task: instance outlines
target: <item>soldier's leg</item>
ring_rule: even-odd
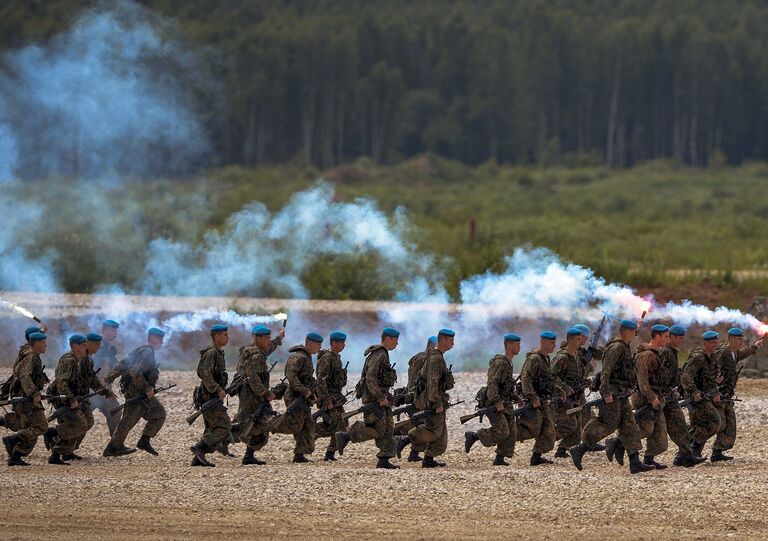
[[[288,434],[295,435],[302,429],[304,421],[304,412],[300,410],[297,410],[289,414],[282,414],[282,416],[275,418],[275,421],[280,421],[273,423],[271,431],[274,433]]]
[[[537,434],[533,449],[534,453],[544,454],[552,450],[554,447],[556,435],[555,432],[555,428],[550,408],[546,406],[542,406],[538,412],[540,419],[540,424],[539,433]]]
[[[434,458],[443,454],[447,447],[447,436],[446,415],[444,413],[433,415],[428,421],[410,430],[408,435],[413,443],[426,445],[425,456]]]
[[[253,451],[257,451],[263,448],[269,442],[269,429],[267,423],[260,423],[259,427],[254,427],[249,436],[245,441],[247,448]]]
[[[694,408],[691,414],[691,433],[693,441],[697,444],[703,445],[709,438],[717,433],[720,427],[721,420],[720,415],[717,410],[709,401],[703,400],[694,404]]]
[[[321,421],[316,427],[322,429],[322,434],[319,434],[316,430],[316,436],[321,437],[330,436],[329,444],[326,449],[326,453],[334,453],[337,451],[337,447],[335,437],[333,437],[336,432],[347,430],[348,423],[343,417],[344,409],[340,407],[338,408],[334,408],[331,412],[331,424],[327,426]]]
[[[302,412],[302,421],[299,429],[294,435],[295,444],[294,455],[313,454],[315,447],[315,423],[309,412]]]
[[[374,442],[379,450],[376,457],[386,459],[394,457],[396,453],[395,447],[394,430],[394,420],[391,409],[387,408],[384,419],[376,419],[377,435]],[[377,417],[372,414],[374,418]]]
[[[87,433],[91,430],[95,423],[94,417],[92,411],[90,404],[82,404],[79,408],[85,419],[86,423],[86,430],[78,439],[75,446],[75,449],[78,449],[81,445],[84,438]]]
[[[726,451],[732,449],[735,443],[737,426],[736,425],[736,419],[735,410],[732,402],[728,402],[717,408],[721,418],[721,426],[716,439],[713,445],[713,449],[721,451]]]
[[[619,399],[619,410],[618,435],[624,448],[629,455],[637,453],[643,448],[640,440],[640,431],[635,420],[633,409],[628,399]]]
[[[213,450],[217,444],[227,439],[229,436],[231,428],[231,423],[226,410],[222,407],[213,407],[203,412],[203,416],[205,423],[205,430],[201,438],[200,442],[208,448],[209,452]]]
[[[120,413],[114,414],[110,413],[110,410],[120,405],[120,404],[116,399],[112,398],[108,399],[104,397],[104,409],[101,410],[106,420],[110,436],[114,434],[120,420]]]
[[[359,443],[379,438],[384,433],[386,425],[385,419],[378,419],[372,412],[364,416],[363,421],[357,421],[350,426],[347,432],[352,443]]]
[[[33,404],[28,411],[24,411],[24,407],[19,409],[18,417],[18,421],[21,426],[20,430],[15,434],[19,439],[14,450],[22,456],[26,456],[30,454],[34,448],[38,439],[46,430],[48,426],[43,405]]]
[[[543,419],[539,414],[539,410],[533,410],[525,413],[517,419],[517,441],[524,441],[537,438],[541,429]]]
[[[668,442],[666,422],[662,409],[654,412],[652,432],[647,437],[645,451],[646,455],[657,456],[665,452],[668,448]]]
[[[87,421],[80,408],[77,408],[60,417],[59,424],[57,427],[57,431],[59,438],[53,448],[53,452],[65,456],[72,455],[75,449],[78,439],[84,435],[87,429]]]
[[[167,414],[165,409],[155,396],[151,399],[143,402],[142,416],[146,421],[142,434],[149,438],[155,438],[164,424]]]
[[[517,434],[516,421],[514,414],[504,412],[501,416],[506,420],[508,435],[505,437],[500,439],[496,448],[496,454],[504,457],[511,458],[514,454]]]
[[[615,399],[609,404],[605,404],[600,410],[598,415],[589,421],[582,431],[582,441],[590,448],[594,447],[601,440],[612,433],[617,429],[621,415],[621,405],[619,399]]]
[[[129,433],[143,416],[143,409],[140,403],[136,403],[126,406],[122,411],[122,415],[115,431],[110,441],[110,446],[117,449],[122,448]]]
[[[581,414],[572,415],[568,415],[563,411],[558,411],[555,417],[555,427],[556,437],[559,438],[558,450],[565,450],[580,443],[581,439],[581,428],[580,424],[581,418]]]
[[[686,456],[691,454],[691,438],[688,425],[681,407],[675,403],[669,403],[665,405],[664,412],[668,436],[678,448],[680,454]]]
[[[490,414],[487,417],[491,426],[488,428],[482,428],[477,431],[477,435],[479,440],[484,447],[491,447],[496,446],[510,437],[510,429],[508,417],[504,412]]]
[[[5,414],[2,420],[3,421],[1,425],[12,432],[15,432],[23,428],[18,414],[16,411],[16,407],[13,407],[11,412]]]

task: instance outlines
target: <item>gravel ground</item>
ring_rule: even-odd
[[[100,454],[107,440],[106,424],[97,412],[97,423],[82,445],[83,462],[66,467],[48,466],[41,440],[30,458],[34,465],[25,469],[0,466],[0,483],[6,506],[0,517],[2,539],[75,539],[108,538],[175,539],[206,536],[259,538],[334,539],[384,538],[457,539],[501,538],[576,539],[615,537],[637,539],[765,539],[768,528],[768,460],[763,455],[768,434],[768,381],[740,381],[741,403],[737,405],[740,427],[734,462],[702,465],[693,469],[674,468],[635,476],[605,460],[604,455],[588,455],[583,472],[578,472],[567,459],[550,466],[528,467],[531,442],[520,443],[511,468],[491,468],[492,451],[477,444],[469,457],[463,453],[463,430],[457,418],[473,409],[472,399],[485,374],[458,373],[454,396],[469,400],[449,412],[450,446],[445,458],[450,467],[426,471],[404,462],[400,471],[374,470],[375,449],[372,443],[350,445],[340,462],[291,465],[292,437],[276,434],[260,455],[269,465],[242,467],[237,459],[215,456],[216,468],[190,468],[188,447],[202,431],[202,422],[190,428],[184,421],[195,379],[193,372],[169,372],[162,376],[180,385],[161,397],[169,413],[166,425],[154,443],[162,455],[155,458],[141,452],[123,458],[102,458]],[[321,458],[325,440],[321,440],[314,458]],[[671,450],[660,459],[671,463]],[[134,443],[139,434],[133,433],[128,442]],[[242,445],[233,448],[241,457]]]

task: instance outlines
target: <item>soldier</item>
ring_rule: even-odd
[[[13,365],[12,373],[0,387],[0,399],[7,399],[13,396],[14,385],[18,388],[18,383],[14,374],[16,367],[21,361],[30,352],[30,336],[34,333],[45,333],[44,325],[40,326],[34,326],[28,327],[25,331],[25,343],[20,346],[19,351]],[[12,406],[12,411],[4,416],[0,415],[0,426],[3,426],[12,431],[18,431],[21,427],[18,414],[16,412],[16,406]],[[48,384],[48,378],[43,371],[46,382]]]
[[[545,331],[540,334],[540,347],[528,353],[522,367],[520,377],[523,396],[533,408],[518,418],[517,441],[524,441],[530,439],[535,439],[533,451],[529,465],[534,466],[554,463],[541,455],[554,449],[555,437],[555,430],[552,411],[547,399],[560,395],[564,397],[564,390],[562,382],[556,381],[551,372],[549,355],[553,352],[556,346],[556,334],[551,331]]]
[[[573,327],[567,330],[567,339],[564,346],[559,350],[555,356],[552,369],[552,373],[555,379],[563,383],[566,396],[572,400],[559,401],[555,409],[555,426],[556,436],[559,440],[558,448],[555,454],[555,458],[568,458],[567,449],[581,443],[582,418],[581,414],[568,415],[565,410],[574,405],[583,405],[585,401],[584,390],[588,384],[584,377],[584,367],[579,361],[577,356],[582,344],[583,332],[581,328]]]
[[[414,404],[415,398],[415,386],[417,377],[427,358],[428,354],[437,345],[437,336],[429,336],[424,350],[416,354],[409,360],[408,367],[408,382],[406,390],[407,396],[407,403]],[[410,452],[407,458],[407,462],[421,462],[423,458],[419,455],[426,450],[426,445],[412,443]],[[404,436],[408,434],[413,425],[409,420],[397,424],[395,430],[396,435]],[[396,428],[399,424],[401,428]]]
[[[290,355],[286,362],[285,373],[288,385],[284,398],[287,407],[293,403],[301,405],[290,413],[286,412],[274,421],[271,429],[273,433],[293,434],[295,442],[293,463],[303,463],[312,462],[304,455],[313,453],[315,448],[315,424],[311,414],[311,405],[314,400],[315,380],[313,372],[312,356],[320,351],[323,337],[316,333],[312,332],[306,335],[304,345],[297,345],[289,349]]]
[[[282,329],[276,338],[271,339],[271,330],[263,325],[257,325],[252,330],[253,340],[251,344],[241,347],[239,351],[239,358],[236,372],[242,377],[249,379],[239,392],[239,408],[235,421],[239,422],[241,427],[247,427],[257,409],[265,402],[270,402],[276,399],[270,388],[270,370],[265,359],[275,351],[282,342],[285,333]],[[240,431],[239,439],[247,445],[246,452],[242,460],[242,465],[265,465],[265,462],[256,458],[253,454],[264,447],[269,439],[269,411],[254,422],[247,433]]]
[[[390,459],[395,456],[394,424],[392,410],[390,406],[390,389],[395,383],[397,378],[395,370],[389,361],[389,353],[398,346],[400,331],[389,327],[382,329],[381,343],[370,346],[365,352],[365,360],[360,381],[356,387],[356,395],[365,404],[377,403],[383,411],[381,417],[375,412],[366,413],[363,421],[357,421],[346,431],[338,431],[335,435],[338,452],[341,456],[347,444],[351,442],[357,443],[375,439],[375,444],[379,450],[376,468],[389,469],[399,469],[399,466],[390,463]]]
[[[594,347],[585,347],[589,342],[589,337],[591,330],[586,324],[575,324],[574,328],[581,330],[583,335],[580,338],[580,346],[577,351],[576,356],[577,361],[581,369],[585,383],[590,383],[598,360],[603,359],[603,348],[598,346]],[[584,408],[581,413],[580,425],[582,429],[594,416],[592,408]],[[574,399],[577,404],[584,404],[586,400],[587,389],[585,389],[575,395]],[[598,443],[589,452],[597,452],[605,450],[605,445]],[[589,356],[589,361],[586,360]]]
[[[688,396],[693,400],[690,411],[690,421],[692,438],[693,442],[691,446],[693,456],[698,459],[702,459],[702,450],[707,440],[720,430],[721,418],[714,404],[718,404],[720,400],[718,385],[718,369],[714,356],[718,343],[719,333],[709,330],[702,335],[703,347],[694,349],[689,353],[689,357],[683,368],[687,377],[682,379],[683,388]]]
[[[407,435],[398,439],[396,453],[399,459],[403,448],[412,443],[418,446],[425,446],[425,454],[422,464],[423,468],[445,467],[446,463],[435,461],[435,457],[445,454],[448,439],[446,419],[446,409],[449,403],[449,396],[447,392],[454,387],[453,377],[445,364],[444,353],[453,348],[456,333],[450,329],[441,329],[437,335],[438,343],[428,354],[427,358],[417,378],[415,404],[418,410],[429,410],[433,412],[424,422],[412,428]]]
[[[655,457],[667,450],[668,446],[667,428],[663,410],[666,401],[671,400],[671,396],[665,395],[666,372],[662,364],[660,351],[669,343],[669,328],[661,324],[656,324],[651,327],[651,341],[646,345],[639,346],[635,358],[638,392],[634,394],[632,402],[636,410],[635,419],[639,429],[641,437],[646,439],[645,455],[643,462],[660,470],[668,467],[656,461]]]
[[[347,383],[347,369],[342,366],[340,353],[344,350],[347,336],[344,332],[335,331],[330,334],[330,349],[319,351],[317,363],[317,401],[318,408],[325,408],[331,421],[328,425],[321,417],[316,427],[316,438],[326,437],[330,439],[324,458],[325,461],[336,461],[335,454],[337,450],[334,434],[339,431],[345,431],[348,427],[348,422],[343,416],[345,399],[343,391]]]
[[[715,352],[713,358],[719,369],[722,380],[719,386],[721,397],[720,402],[715,404],[721,419],[720,429],[714,442],[712,454],[710,458],[711,462],[733,460],[732,456],[726,455],[722,452],[732,449],[735,443],[737,428],[733,399],[740,370],[745,360],[755,354],[762,345],[762,338],[750,346],[743,347],[744,333],[741,329],[735,327],[728,330],[728,342],[719,347]]]
[[[142,396],[146,399],[126,406],[110,441],[102,453],[105,457],[126,455],[135,452],[136,448],[125,447],[125,441],[129,433],[142,417],[146,422],[142,434],[137,443],[137,447],[154,456],[159,455],[151,444],[151,438],[156,437],[163,425],[166,418],[166,411],[153,392],[159,378],[159,370],[155,357],[156,353],[163,345],[165,332],[158,328],[154,327],[148,330],[146,344],[130,352],[127,358],[118,362],[104,380],[108,386],[117,378],[121,378],[120,385],[121,391],[126,400],[132,398]]]
[[[599,415],[587,423],[582,432],[582,443],[569,449],[576,469],[582,470],[582,459],[584,454],[601,440],[618,429],[619,439],[609,438],[606,443],[606,453],[611,462],[616,455],[618,463],[622,466],[624,449],[628,452],[630,460],[630,472],[634,474],[655,469],[654,466],[643,464],[639,458],[639,452],[642,448],[639,429],[635,421],[633,411],[629,401],[629,395],[635,385],[635,373],[630,345],[637,333],[637,323],[627,320],[621,320],[619,327],[619,336],[612,338],[606,345],[603,358],[603,369],[600,379],[600,393],[604,401]]]
[[[223,349],[227,344],[229,339],[227,325],[215,324],[210,329],[212,345],[200,351],[200,358],[197,369],[197,374],[201,381],[200,386],[195,388],[195,405],[200,406],[211,399],[218,398],[220,404],[204,409],[202,413],[205,427],[204,432],[199,442],[189,448],[194,456],[190,466],[216,466],[206,459],[205,455],[219,449],[225,449],[231,434],[231,422],[224,404],[224,400],[227,395],[226,389],[228,380],[225,357]]]
[[[692,441],[687,421],[678,401],[680,397],[678,390],[681,386],[681,372],[678,359],[678,352],[684,340],[686,333],[686,329],[679,325],[673,325],[669,327],[670,341],[665,347],[660,350],[660,360],[665,379],[662,387],[664,392],[671,398],[663,404],[663,412],[666,423],[667,433],[669,437],[678,448],[678,452],[673,462],[674,466],[692,467],[704,461],[693,457],[691,446]]]
[[[119,323],[113,320],[109,319],[102,322],[101,333],[102,339],[100,347],[92,356],[94,366],[94,370],[104,378],[114,369],[118,362],[117,355],[117,351],[113,344],[118,334]],[[113,436],[120,420],[120,414],[114,414],[109,413],[110,409],[120,406],[117,399],[111,399],[103,395],[96,395],[90,399],[91,403],[91,411],[99,410],[106,420],[110,436]]]
[[[496,455],[493,462],[493,466],[509,466],[505,458],[513,458],[517,431],[516,422],[513,410],[513,404],[519,398],[515,392],[516,379],[514,375],[512,359],[519,353],[521,345],[521,337],[513,333],[504,335],[504,354],[497,355],[490,360],[487,375],[486,400],[478,407],[496,406],[496,413],[487,416],[492,427],[480,429],[476,432],[470,431],[465,432],[465,452],[468,453],[475,442],[480,441],[484,447],[496,446]]]
[[[8,454],[8,466],[26,466],[30,464],[22,459],[31,453],[36,444],[38,437],[44,433],[47,427],[47,422],[41,398],[42,390],[48,379],[44,372],[40,356],[47,351],[46,334],[39,332],[32,332],[27,335],[28,345],[22,346],[23,356],[15,365],[13,375],[17,389],[11,394],[28,398],[31,401],[16,407],[17,423],[20,429],[13,434],[3,437],[3,443]]]

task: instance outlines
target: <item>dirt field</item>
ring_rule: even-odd
[[[425,470],[403,461],[401,471],[374,470],[374,444],[350,445],[340,462],[291,465],[292,437],[277,434],[259,456],[270,463],[266,466],[241,467],[238,459],[215,456],[216,468],[191,468],[188,448],[202,431],[202,423],[189,427],[184,420],[194,380],[192,372],[173,372],[162,375],[180,386],[161,396],[170,416],[155,444],[162,456],[158,458],[139,452],[128,457],[104,459],[100,455],[108,437],[103,417],[87,437],[82,450],[85,460],[67,467],[49,466],[41,440],[30,458],[34,465],[25,469],[0,466],[0,484],[5,505],[0,520],[3,539],[171,539],[221,537],[317,539],[406,538],[411,539],[560,538],[701,539],[716,538],[765,539],[768,528],[768,464],[765,443],[768,439],[768,381],[740,381],[741,403],[736,407],[741,427],[732,463],[704,464],[694,469],[675,468],[634,476],[596,453],[585,458],[585,471],[579,473],[567,459],[550,466],[528,467],[531,442],[520,443],[511,468],[491,468],[492,451],[477,444],[468,457],[463,451],[463,430],[457,418],[474,407],[467,402],[449,413],[450,443],[445,470]],[[482,373],[458,374],[454,397],[470,400],[484,378]],[[314,459],[321,459],[325,440],[320,440]],[[660,458],[669,464],[673,454],[670,450]],[[237,445],[234,451],[242,457],[243,446]],[[134,444],[139,434],[132,434],[128,443]]]

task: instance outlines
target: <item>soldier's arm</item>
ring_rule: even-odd
[[[17,376],[23,391],[26,396],[31,397],[41,394],[34,383],[32,376],[35,366],[34,355],[27,355],[20,363]]]
[[[681,384],[687,393],[694,394],[701,391],[697,387],[695,382],[696,376],[701,366],[700,358],[698,356],[689,360],[685,365],[683,372],[685,376],[681,375]]]
[[[268,370],[265,363],[260,363],[258,359],[258,354],[254,353],[243,360],[243,364],[244,376],[248,378],[248,384],[254,395],[261,398],[266,396],[270,393],[270,389],[262,382],[262,374]]]
[[[535,356],[531,355],[527,357],[521,370],[521,379],[522,391],[525,398],[532,401],[536,400],[539,398],[535,390],[533,382],[534,378],[536,377]]]
[[[609,383],[613,372],[616,368],[619,359],[621,355],[621,348],[620,344],[615,344],[605,349],[604,353],[602,374],[600,375],[601,384],[599,389],[601,396],[612,395],[614,392],[613,386]]]
[[[366,384],[369,394],[376,400],[380,402],[387,398],[387,389],[383,389],[379,384],[379,374],[383,367],[382,364],[387,362],[385,357],[376,351],[373,355],[377,356],[373,359],[369,359],[368,368],[366,372]]]
[[[435,409],[442,405],[442,396],[440,392],[439,385],[442,369],[442,362],[436,357],[430,356],[427,360],[427,375],[426,388],[427,398],[430,408]]]
[[[221,391],[221,387],[216,382],[213,377],[213,373],[215,366],[215,348],[211,348],[205,352],[202,360],[201,361],[201,372],[200,376],[202,384],[208,393],[213,395],[217,394]]]
[[[572,395],[574,392],[573,388],[569,386],[566,382],[567,367],[565,363],[567,362],[568,358],[564,355],[556,355],[554,363],[551,372],[553,382],[556,388],[559,389],[568,396]]]
[[[332,405],[332,398],[329,391],[328,379],[331,374],[332,354],[327,352],[318,358],[316,371],[318,383],[316,390],[316,394],[319,402],[328,406]]]
[[[311,391],[307,387],[303,385],[299,377],[300,365],[301,360],[299,356],[293,353],[289,358],[286,365],[285,374],[288,384],[292,391],[298,394],[305,395],[305,396]]]
[[[742,348],[738,351],[737,357],[737,361],[741,361],[746,359],[750,357],[756,353],[759,348],[758,344],[751,344],[753,345],[746,346]]]
[[[114,380],[124,375],[128,374],[129,370],[129,364],[128,359],[121,359],[109,373],[104,380],[110,385]]]
[[[76,362],[73,358],[68,357],[61,359],[58,366],[57,366],[55,378],[57,382],[57,389],[59,394],[66,395],[70,399],[74,398],[75,396],[70,386],[70,382],[74,373]]]
[[[271,340],[267,350],[265,353],[265,357],[267,357],[273,353],[282,343],[282,339],[279,335]]]
[[[637,382],[640,394],[647,400],[651,402],[659,398],[650,386],[649,377],[649,370],[652,364],[656,360],[652,352],[641,352],[636,359],[636,366]]]
[[[129,371],[133,387],[139,391],[145,393],[153,389],[159,377],[159,371],[153,360],[146,355],[142,355],[137,359],[133,366]]]
[[[497,362],[494,361],[489,367],[487,374],[487,398],[491,404],[497,404],[503,401],[501,394],[500,389],[503,384],[500,380],[501,376],[501,371]]]

